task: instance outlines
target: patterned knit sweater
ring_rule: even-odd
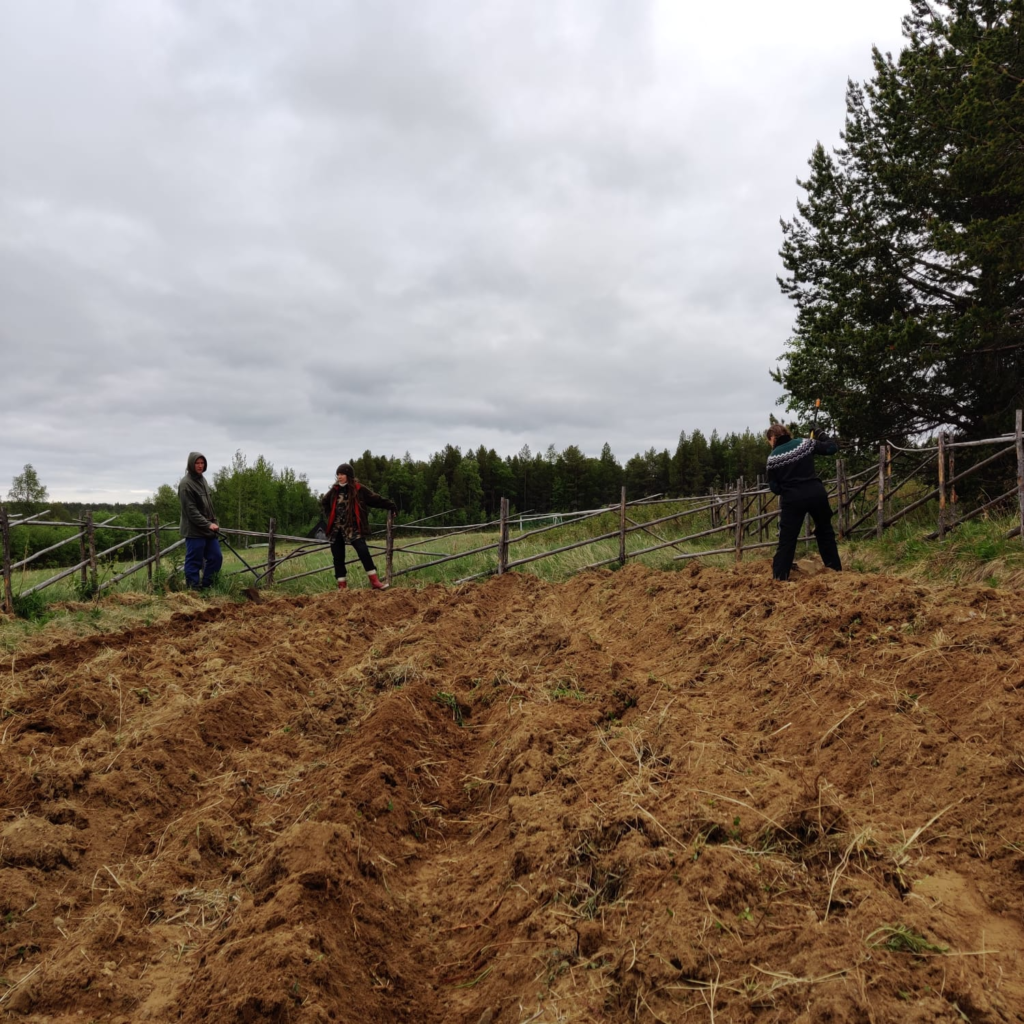
[[[814,483],[822,484],[815,471],[814,458],[818,455],[834,455],[838,450],[837,444],[825,435],[820,435],[816,438],[793,439],[783,444],[777,444],[769,456],[767,462],[767,474],[769,489],[782,497],[789,493],[795,493]]]
[[[368,507],[375,507],[397,512],[397,506],[393,501],[378,494],[356,480],[352,485],[342,486],[336,483],[321,497],[321,506],[327,526],[326,532],[331,539],[342,533],[346,539],[351,540],[356,537],[369,537],[371,532],[369,520]]]

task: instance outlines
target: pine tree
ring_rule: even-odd
[[[819,397],[846,437],[870,442],[881,437],[905,437],[949,425],[972,437],[1008,429],[1024,388],[1024,0],[913,0],[911,14],[903,20],[907,45],[897,59],[874,52],[875,77],[865,85],[849,83],[843,145],[832,155],[815,146],[797,217],[783,225],[782,259],[789,274],[779,284],[796,306],[796,323],[782,363],[773,376],[785,389],[790,409],[806,413]]]
[[[451,498],[447,481],[442,474],[438,479],[436,487],[431,501],[430,510],[431,515],[441,515],[442,513],[449,512],[452,508]]]

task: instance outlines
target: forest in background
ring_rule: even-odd
[[[358,480],[395,501],[399,505],[398,524],[435,516],[432,525],[459,526],[496,520],[502,496],[508,498],[515,513],[573,512],[618,502],[623,485],[631,499],[658,494],[676,496],[702,494],[743,477],[752,481],[764,472],[768,442],[748,429],[741,434],[682,432],[674,451],[652,449],[634,455],[623,466],[605,443],[599,456],[588,456],[575,444],[558,452],[553,445],[535,454],[525,445],[515,455],[503,457],[482,445],[463,453],[459,446],[448,445],[425,460],[374,454],[369,450],[350,460]],[[262,455],[251,461],[239,450],[229,464],[213,470],[208,476],[221,526],[264,532],[272,516],[279,533],[306,536],[314,530],[320,518],[319,495],[334,481],[330,479],[313,486],[306,475],[286,466],[279,470]],[[30,513],[49,508],[47,519],[71,521],[88,509],[97,513],[97,521],[116,515],[111,525],[144,527],[147,516],[155,512],[163,525],[177,524],[180,517],[176,482],[162,484],[149,501],[130,505],[89,505],[79,502],[49,502],[47,489],[31,465],[27,465],[8,491],[8,509],[13,513]],[[68,532],[54,527],[13,530],[12,547],[16,560],[50,545]],[[71,543],[33,564],[71,565],[78,557],[77,547]],[[110,529],[97,531],[97,545],[101,550],[124,538]]]
[[[506,496],[515,510],[522,513],[573,512],[618,501],[623,485],[632,499],[660,493],[678,496],[704,493],[711,487],[721,487],[741,475],[753,479],[764,471],[768,448],[765,439],[748,431],[721,436],[714,430],[708,438],[698,429],[691,434],[681,433],[674,452],[651,448],[621,464],[606,443],[597,457],[588,456],[576,445],[534,453],[525,445],[517,454],[503,457],[482,445],[464,453],[459,446],[448,445],[425,460],[374,454],[368,450],[349,460],[360,482],[396,501],[399,524],[436,515],[437,525],[460,526],[497,519],[501,498]],[[334,480],[326,479],[314,487],[305,475],[286,468],[279,472],[261,456],[250,464],[243,453],[237,451],[231,464],[213,472],[215,502],[222,525],[242,529],[265,529],[268,517],[274,516],[282,532],[306,533],[315,526],[320,514],[317,498]],[[165,483],[153,499],[161,518],[177,510],[176,489]]]

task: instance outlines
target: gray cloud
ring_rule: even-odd
[[[0,491],[30,461],[55,498],[129,499],[179,477],[185,453],[199,446],[217,468],[237,449],[327,480],[339,458],[364,451],[424,457],[448,443],[492,446],[502,454],[575,444],[594,455],[606,440],[621,460],[646,447],[672,447],[681,429],[741,430],[762,424],[778,397],[767,371],[783,348],[793,314],[777,291],[779,216],[791,216],[814,141],[838,141],[846,79],[870,76],[870,44],[896,49],[906,0],[873,0],[839,11],[811,0],[769,6],[745,0],[727,14],[667,2],[346,3],[306,0],[284,5],[241,0],[100,0],[96,3],[11,1],[0,8],[0,366]]]

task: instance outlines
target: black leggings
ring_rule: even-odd
[[[837,571],[842,569],[834,531],[831,521],[833,515],[824,486],[820,484],[807,492],[788,495],[782,501],[779,522],[779,538],[777,550],[773,560],[773,577],[778,580],[788,580],[801,529],[806,515],[810,514],[814,523],[814,533],[820,555],[825,566]]]
[[[344,578],[346,574],[346,542],[344,534],[339,532],[332,538],[331,545],[336,578]],[[350,543],[358,555],[363,567],[368,574],[377,572],[365,539],[357,536],[352,538]]]

